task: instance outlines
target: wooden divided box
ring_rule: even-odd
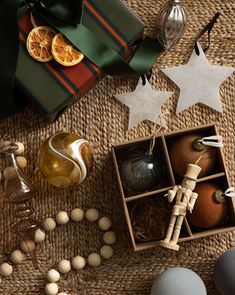
[[[139,251],[155,247],[159,245],[159,241],[164,238],[169,222],[172,207],[175,203],[169,203],[165,196],[169,190],[175,185],[181,184],[182,178],[177,175],[172,167],[169,152],[173,143],[182,136],[189,134],[199,134],[205,136],[217,135],[218,133],[215,125],[204,125],[194,128],[186,129],[161,135],[157,134],[153,152],[161,153],[162,164],[164,167],[162,181],[150,190],[139,193],[128,189],[123,182],[122,173],[121,169],[123,161],[128,153],[137,146],[142,146],[148,148],[152,138],[150,137],[126,142],[119,144],[113,146],[112,151],[113,159],[119,188],[126,218],[134,251]],[[228,197],[228,212],[226,217],[220,224],[215,227],[207,229],[202,229],[191,226],[186,217],[181,232],[179,242],[188,241],[228,231],[235,229],[235,201]],[[198,178],[197,183],[206,182],[211,182],[219,185],[224,191],[230,186],[226,169],[222,148],[215,148],[216,157],[216,161],[214,166],[210,173],[204,177]]]

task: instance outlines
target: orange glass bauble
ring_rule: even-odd
[[[198,164],[202,169],[199,175],[201,177],[208,175],[213,168],[216,160],[216,149],[211,147],[206,146],[202,144],[197,144],[197,140],[202,139],[204,135],[196,134],[190,134],[181,137],[174,142],[170,150],[170,158],[173,170],[180,176],[183,177],[187,169],[188,164],[194,164],[198,160],[200,156],[202,156]]]
[[[194,192],[199,194],[192,212],[187,214],[187,218],[190,223],[191,224],[196,227],[203,228],[211,228],[216,226],[220,223],[226,218],[228,211],[228,204],[227,199],[222,198],[221,200],[222,202],[216,199],[215,193],[222,190],[218,185],[207,182],[203,183],[199,183],[196,187]]]

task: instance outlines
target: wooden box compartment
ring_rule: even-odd
[[[205,136],[209,136],[218,134],[217,130],[215,125],[205,125],[195,128],[191,128],[156,136],[156,143],[154,147],[162,156],[165,168],[165,174],[164,181],[159,185],[155,187],[151,190],[140,193],[134,191],[128,190],[122,181],[121,172],[121,165],[122,161],[128,154],[131,150],[138,146],[148,147],[151,141],[151,137],[143,138],[114,145],[112,149],[112,153],[117,179],[125,214],[126,219],[134,251],[144,250],[158,246],[160,240],[164,237],[169,221],[171,213],[171,209],[174,204],[169,204],[167,198],[164,196],[173,185],[181,184],[182,178],[177,175],[172,168],[169,153],[173,142],[183,135],[199,133]],[[207,229],[198,229],[189,224],[186,216],[181,232],[179,242],[187,241],[228,231],[235,229],[235,201],[229,197],[228,201],[229,209],[227,218],[220,225],[215,228]],[[230,186],[226,170],[222,149],[216,148],[216,163],[211,171],[209,175],[199,178],[196,182],[211,182],[219,185],[224,191]],[[150,238],[149,233],[142,231],[142,224],[147,224],[148,230],[152,232],[156,238]],[[149,210],[148,219],[144,220],[144,210]],[[154,215],[157,216],[155,221]]]
[[[162,161],[162,165],[164,168],[164,176],[161,183],[156,184],[151,191],[146,191],[143,195],[146,195],[147,192],[149,195],[154,194],[160,191],[164,191],[169,188],[174,184],[174,179],[167,153],[165,151],[165,143],[162,137],[156,137],[153,153],[156,152],[161,155]],[[135,142],[126,143],[124,147],[122,146],[116,146],[115,150],[117,151],[115,154],[118,168],[119,172],[121,169],[121,164],[123,159],[128,158],[129,154],[134,151],[137,146],[147,150],[150,145],[150,139],[143,139],[136,144]],[[123,193],[124,197],[133,199],[143,196],[137,191],[131,190],[126,187],[124,182],[120,179]],[[121,178],[121,173],[119,173],[120,178]]]

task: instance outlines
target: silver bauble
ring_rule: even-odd
[[[185,33],[187,20],[185,12],[180,0],[171,0],[170,2],[161,9],[157,17],[157,37],[159,41],[159,42],[163,47],[164,49],[168,49],[177,43],[179,40],[183,35]]]

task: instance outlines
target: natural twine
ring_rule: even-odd
[[[204,281],[209,295],[216,294],[212,279],[214,262],[226,249],[235,246],[235,236],[233,232],[184,243],[177,254],[158,248],[139,253],[133,253],[124,216],[110,151],[112,144],[153,134],[155,125],[150,122],[144,122],[127,132],[128,109],[119,102],[112,98],[114,94],[132,91],[135,87],[139,77],[127,77],[113,78],[107,77],[53,124],[48,124],[33,106],[23,112],[0,122],[0,135],[8,134],[12,140],[21,141],[26,145],[26,155],[29,161],[27,173],[31,175],[36,187],[34,202],[37,219],[42,220],[49,215],[53,216],[60,210],[70,210],[75,207],[87,208],[95,207],[113,218],[114,228],[119,238],[115,248],[115,256],[98,268],[94,269],[88,267],[80,272],[71,272],[67,278],[62,281],[62,289],[67,290],[69,294],[104,295],[148,295],[153,281],[162,271],[170,267],[179,266],[190,268],[198,273]],[[235,30],[235,9],[233,0],[222,1],[218,0],[183,0],[188,17],[188,27],[186,33],[179,44],[166,53],[162,54],[154,68],[150,82],[153,88],[176,92],[163,107],[163,113],[168,112],[166,119],[169,131],[215,122],[224,140],[224,153],[231,185],[235,183],[234,138],[235,123],[234,119],[235,105],[234,95],[235,91],[235,77],[234,73],[221,87],[221,96],[224,112],[220,114],[202,105],[197,105],[178,115],[175,112],[179,89],[157,69],[186,63],[194,47],[194,41],[199,31],[218,10],[221,15],[213,30],[210,49],[206,53],[210,63],[235,67]],[[71,223],[68,227],[61,227],[51,235],[38,251],[39,269],[35,271],[29,259],[16,269],[12,277],[4,279],[0,284],[0,294],[37,295],[42,294],[45,281],[43,274],[62,258],[71,258],[78,252],[85,256],[92,251],[98,250],[100,235],[95,225],[83,224],[78,228]],[[57,189],[45,183],[39,173],[33,173],[36,166],[37,153],[40,146],[47,137],[61,129],[80,134],[92,143],[95,155],[95,165],[91,176],[80,187],[72,187],[67,190]],[[127,5],[140,17],[146,26],[146,32],[154,37],[156,15],[163,3],[159,0],[126,0]],[[0,252],[3,258],[15,246],[10,229],[14,221],[11,208],[0,198],[0,231],[1,235]]]

